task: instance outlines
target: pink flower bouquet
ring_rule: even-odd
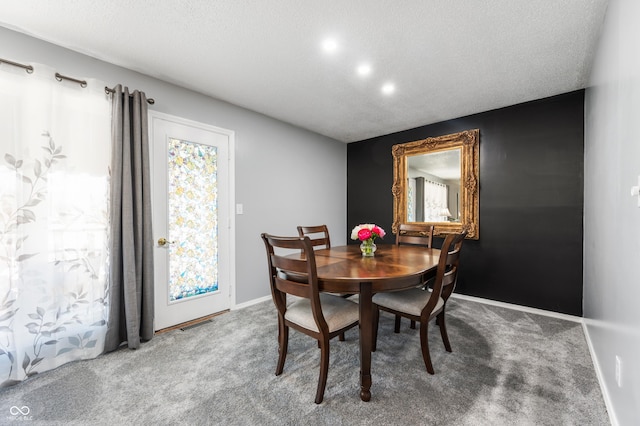
[[[385,235],[385,231],[380,227],[374,224],[360,224],[353,228],[351,235],[351,240],[359,240],[363,242],[366,241],[372,243],[374,242],[376,238],[383,238]]]

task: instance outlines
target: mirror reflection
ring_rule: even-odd
[[[461,150],[457,149],[443,151],[407,157],[407,222],[460,222],[460,206]]]
[[[392,232],[397,233],[400,224],[406,222],[434,224],[434,235],[442,235],[453,232],[467,231],[467,238],[479,239],[479,129],[474,129],[461,132],[399,144],[392,146],[394,181],[392,189],[394,201],[394,221],[392,225]]]

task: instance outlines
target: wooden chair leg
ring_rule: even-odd
[[[421,348],[424,362],[427,370],[429,374],[434,374],[434,370],[431,362],[428,344],[428,321],[422,322],[421,320],[419,333],[420,333]]]
[[[416,322],[415,320],[411,320],[410,323],[410,327],[411,329],[415,329],[416,327]]]
[[[400,315],[395,315],[394,331],[395,333],[399,333],[400,331],[400,327],[401,319]]]
[[[279,357],[277,365],[275,374],[279,375],[282,373],[285,362],[286,357],[288,348],[288,343],[289,327],[285,326],[283,321],[279,321],[279,332],[278,336],[279,340]]]
[[[319,404],[322,402],[327,380],[329,364],[329,342],[328,338],[323,338],[321,342],[321,350],[320,371],[319,380],[316,394],[315,403]]]
[[[372,315],[373,326],[372,335],[372,352],[375,352],[377,348],[377,341],[378,327],[380,311],[377,305],[374,305]]]
[[[451,352],[452,352],[452,350],[446,329],[444,311],[444,309],[437,317],[439,327],[442,338],[446,351]]]
[[[339,337],[339,341],[345,341],[345,335],[346,334],[343,333],[339,334],[338,339]]]

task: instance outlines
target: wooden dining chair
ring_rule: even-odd
[[[431,249],[433,240],[434,226],[432,225],[421,223],[401,223],[396,234],[396,245],[407,244],[424,246]],[[401,315],[396,315],[395,320],[395,332],[399,333],[400,329],[401,319]],[[412,319],[410,322],[410,329],[416,329],[416,322]],[[429,285],[426,281],[423,285]],[[434,277],[430,277],[431,280]]]
[[[428,322],[436,317],[445,348],[448,352],[452,351],[445,325],[445,311],[446,303],[456,286],[459,264],[460,253],[466,234],[466,230],[461,233],[451,234],[446,237],[442,246],[433,287],[425,290],[417,288],[391,293],[378,293],[373,296],[374,307],[373,312],[374,319],[373,342],[373,350],[376,351],[379,316],[381,310],[420,322],[420,339],[423,358],[427,371],[431,374],[435,374],[430,357],[428,343]]]
[[[432,244],[434,229],[435,226],[421,223],[400,223],[396,237],[396,245],[403,244],[421,245],[430,248]]]
[[[312,245],[314,249],[319,248],[331,248],[329,231],[327,225],[323,225],[311,226],[297,226],[298,233],[300,237],[308,236],[311,240]]]
[[[358,325],[359,321],[359,308],[357,304],[337,296],[319,292],[316,263],[313,246],[309,237],[280,237],[263,233],[261,236],[265,244],[267,253],[271,294],[278,313],[278,334],[279,356],[275,374],[280,375],[283,371],[287,352],[289,331],[290,327],[317,340],[320,348],[320,371],[315,400],[316,405],[322,402],[327,380],[330,349],[329,340]],[[292,250],[302,251],[298,258],[290,257]],[[287,304],[287,295],[297,296],[292,303]],[[302,275],[307,279],[301,280]],[[295,276],[295,280],[290,279]]]

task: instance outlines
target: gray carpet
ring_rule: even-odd
[[[125,424],[148,425],[355,425],[362,424],[403,425],[607,425],[609,421],[581,325],[577,323],[458,299],[450,299],[448,306],[448,327],[453,353],[446,353],[434,323],[430,329],[431,356],[437,374],[428,376],[421,359],[418,331],[409,329],[406,319],[400,334],[393,334],[393,317],[382,314],[377,352],[372,355],[372,400],[366,404],[359,399],[359,357],[357,329],[348,330],[345,343],[332,339],[329,375],[323,404],[313,403],[318,376],[319,350],[313,340],[292,330],[287,361],[282,376],[274,376],[277,353],[275,309],[270,301],[215,317],[211,322],[182,331],[178,330],[159,335],[136,351],[125,349],[91,360],[72,363],[42,374],[14,387],[0,390],[0,424],[15,424],[22,419],[34,424],[120,425]],[[30,408],[29,417],[25,420],[10,414],[13,406]]]

